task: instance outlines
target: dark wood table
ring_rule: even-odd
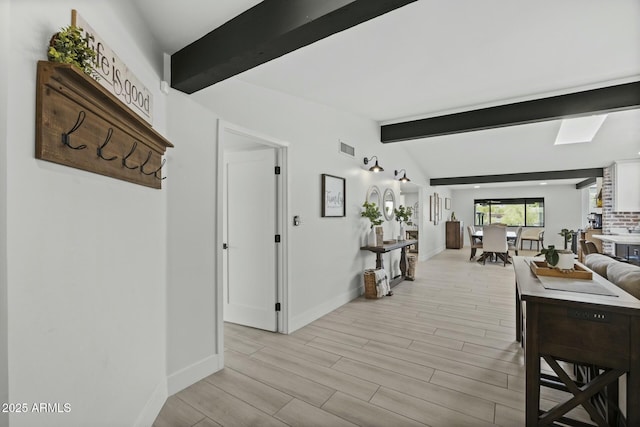
[[[618,378],[626,372],[627,376],[626,398],[627,406],[626,426],[640,426],[640,301],[593,272],[593,279],[616,296],[608,296],[546,289],[530,269],[529,262],[532,258],[517,256],[512,258],[516,277],[516,338],[520,343],[524,339],[526,374],[526,426],[554,425],[554,421],[566,420],[565,413],[581,404],[598,426],[613,426],[622,415],[617,409]],[[573,397],[548,411],[540,411],[540,386],[546,386],[570,392]],[[593,372],[593,376],[583,381],[572,379],[558,362],[571,362],[578,368],[588,366]],[[547,362],[557,376],[540,375],[541,357]],[[609,395],[604,407],[596,402],[603,395]]]
[[[416,244],[418,240],[411,239],[389,244],[385,244],[382,246],[367,246],[361,247],[361,250],[367,250],[376,253],[376,269],[384,268],[382,254],[399,249],[401,250],[400,267],[401,274],[390,280],[390,286],[393,287],[404,280],[414,280],[406,277],[407,266],[406,255],[406,247]]]

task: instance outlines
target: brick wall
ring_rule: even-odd
[[[613,212],[613,166],[604,168],[603,185],[603,206],[602,210],[603,218],[603,234],[610,234],[612,228],[631,228],[637,226],[640,222],[640,212]],[[603,249],[605,253],[613,253],[614,247],[612,243],[603,242]]]

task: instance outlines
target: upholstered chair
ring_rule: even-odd
[[[484,226],[483,231],[483,265],[486,261],[487,256],[492,253],[497,255],[501,259],[502,259],[505,266],[508,258],[508,251],[509,249],[506,237],[507,229],[505,226]]]
[[[518,249],[520,245],[521,236],[522,236],[523,227],[519,227],[516,231],[516,236],[515,240],[511,241],[508,242],[509,250],[514,252],[517,257],[518,253]]]
[[[474,232],[475,232],[472,226],[468,225],[467,227],[468,231],[471,250],[470,256],[470,260],[472,260],[476,255],[476,250],[479,248],[483,248],[483,245],[482,240],[476,237],[473,237]]]

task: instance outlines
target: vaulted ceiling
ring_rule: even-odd
[[[391,12],[336,34],[249,70],[233,78],[323,104],[386,124],[581,91],[640,80],[640,2],[636,0],[592,1],[576,0],[543,0],[532,2],[521,0],[419,0]],[[398,142],[415,158],[420,160],[423,171],[431,178],[603,167],[616,160],[640,157],[640,109],[611,113],[592,142],[555,147],[554,140],[560,124],[559,120]],[[187,0],[182,2],[149,0],[134,0],[163,51],[172,54],[260,2],[256,0]],[[202,89],[197,97],[206,97],[207,89]]]

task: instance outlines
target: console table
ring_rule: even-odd
[[[393,287],[404,280],[411,280],[406,277],[407,266],[406,257],[406,247],[416,244],[418,240],[411,240],[399,241],[395,243],[385,244],[382,246],[367,246],[361,247],[361,250],[367,250],[376,253],[376,269],[384,268],[382,254],[398,249],[401,249],[400,268],[401,274],[390,281],[390,286]]]
[[[554,421],[568,420],[564,414],[581,404],[598,426],[615,426],[615,418],[622,415],[611,407],[617,405],[618,377],[627,373],[627,426],[640,426],[640,301],[608,281],[594,273],[592,282],[596,282],[615,296],[610,296],[546,289],[530,269],[530,257],[515,256],[513,262],[516,278],[516,338],[520,343],[524,339],[526,373],[526,426],[554,425]],[[540,412],[540,386],[551,387],[569,392],[575,396],[546,412]],[[593,371],[593,378],[587,378],[584,382],[572,379],[560,366],[559,361],[574,363],[578,366],[589,366]],[[547,362],[557,376],[545,375],[540,373],[541,357]],[[596,397],[608,393],[609,403],[604,407],[596,402]]]

